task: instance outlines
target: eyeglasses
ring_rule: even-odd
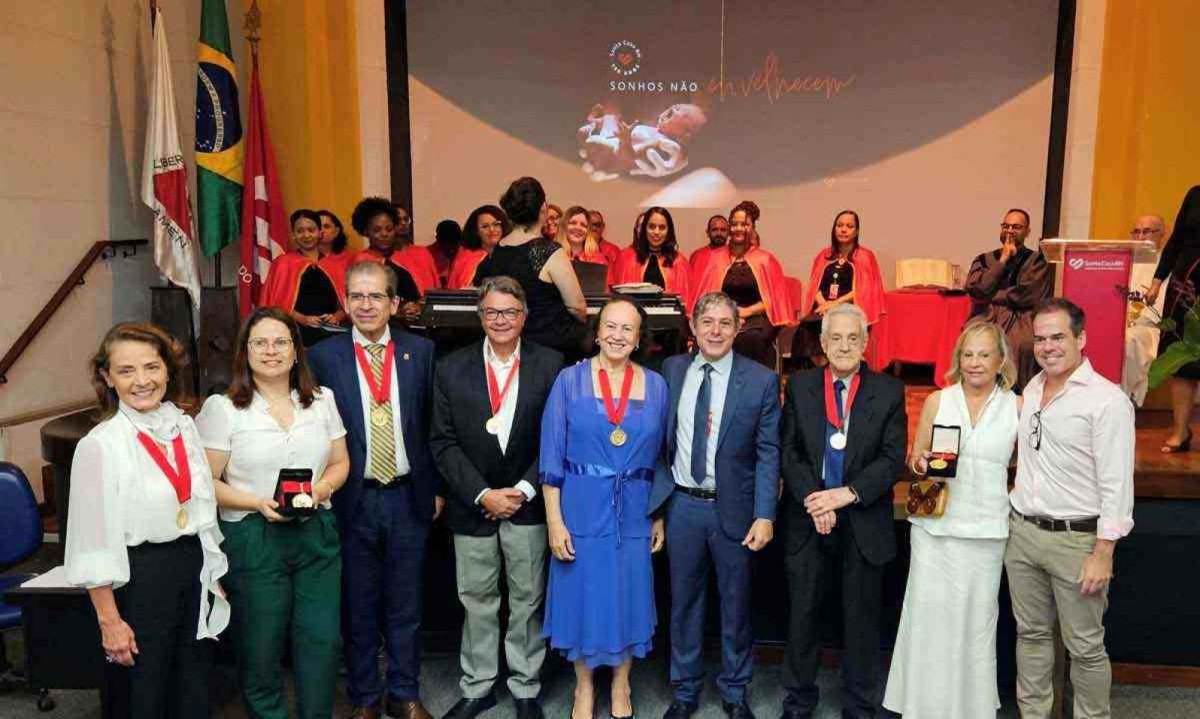
[[[1002,230],[1007,231],[1019,231],[1025,229],[1027,225],[1021,224],[1012,224],[1002,223],[1000,226]]]
[[[1030,422],[1031,429],[1030,436],[1030,445],[1035,451],[1040,450],[1042,438],[1042,429],[1041,414],[1042,410],[1039,409],[1032,414]]]
[[[287,351],[292,349],[294,344],[292,339],[284,337],[270,338],[259,337],[248,340],[248,346],[254,351],[258,353],[266,352],[270,347],[281,352]]]
[[[1151,228],[1135,228],[1130,231],[1130,235],[1134,237],[1145,236],[1151,236],[1156,234],[1163,233],[1163,229]]]
[[[370,293],[358,293],[356,292],[347,294],[347,301],[352,304],[362,304],[368,302],[372,304],[381,304],[387,301],[391,298],[390,294],[376,292]]]
[[[524,310],[519,308],[510,308],[501,310],[493,308],[485,308],[481,314],[486,321],[495,321],[502,317],[509,321],[515,321],[523,314]]]

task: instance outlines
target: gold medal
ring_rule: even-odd
[[[929,467],[932,469],[940,470],[948,468],[948,463],[946,460],[938,458],[940,459],[934,459],[929,462]]]
[[[177,527],[181,530],[186,529],[188,522],[188,514],[184,506],[181,505],[177,511],[176,520]]]
[[[293,507],[297,509],[311,509],[314,505],[313,497],[305,493],[301,493],[293,496],[292,503]]]
[[[371,421],[374,426],[381,427],[385,426],[390,421],[390,414],[386,404],[376,404],[371,411]]]
[[[609,438],[612,445],[619,447],[624,445],[628,438],[628,434],[619,426],[612,430]]]
[[[498,435],[500,428],[500,421],[498,417],[492,416],[485,423],[485,429],[489,434]]]

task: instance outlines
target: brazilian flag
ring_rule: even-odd
[[[198,79],[196,93],[196,108],[197,220],[200,243],[205,255],[213,256],[223,247],[234,242],[240,235],[244,146],[240,114],[236,71],[232,57],[225,0],[202,0],[201,26],[198,50]]]

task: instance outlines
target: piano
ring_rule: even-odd
[[[482,331],[477,311],[478,294],[473,290],[428,290],[425,295],[420,324],[427,329],[473,329]],[[680,299],[676,294],[654,293],[634,297],[647,313],[647,330],[651,332],[670,331],[687,332],[687,322]],[[589,317],[594,317],[609,298],[606,294],[585,295]]]

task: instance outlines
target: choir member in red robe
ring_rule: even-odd
[[[318,263],[334,281],[339,298],[345,295],[344,284],[345,272],[356,252],[348,247],[348,239],[342,222],[338,216],[329,210],[317,210],[321,221],[320,242],[319,246],[321,258]]]
[[[591,212],[581,206],[572,206],[567,209],[562,218],[557,238],[558,244],[566,250],[572,262],[580,262],[606,265],[608,269],[606,284],[611,286],[615,280],[614,271],[614,261],[610,261],[608,254],[602,251],[600,245],[600,237],[593,230],[594,225],[590,220]],[[619,249],[615,256],[619,259]]]
[[[694,277],[698,278],[702,275],[712,253],[727,244],[729,236],[729,224],[727,218],[722,215],[714,215],[709,219],[706,229],[706,236],[708,240],[708,244],[694,251],[688,260]]]
[[[754,228],[759,211],[753,202],[746,201],[738,205],[729,215],[730,235],[727,246],[712,251],[703,274],[693,288],[693,295],[697,297],[713,291],[724,291],[738,304],[743,326],[734,342],[734,349],[772,369],[777,366],[777,353],[774,342],[781,328],[795,322],[795,314],[781,265],[772,253],[751,244],[757,235]]]
[[[483,259],[487,257],[502,237],[512,231],[512,224],[502,209],[494,205],[485,205],[474,209],[465,222],[462,242],[453,262],[447,285],[448,289],[463,289],[480,286],[475,277],[476,271]]]
[[[437,224],[435,231],[435,241],[426,247],[433,258],[438,277],[438,287],[447,287],[448,276],[454,259],[461,246],[462,238],[462,230],[454,220],[444,219]]]
[[[614,272],[615,284],[639,283],[644,282],[660,286],[665,292],[677,294],[689,314],[692,300],[690,264],[685,256],[679,251],[673,221],[669,211],[661,207],[651,207],[645,213],[645,219],[632,251],[624,251]]]
[[[397,277],[397,296],[401,301],[401,318],[409,322],[415,321],[420,315],[420,302],[423,292],[412,272],[402,261],[403,257],[397,250],[397,227],[400,219],[396,206],[390,201],[381,197],[367,197],[358,203],[352,215],[352,225],[357,233],[368,241],[368,246],[352,258],[349,265],[364,261],[375,262],[389,267]],[[429,261],[432,267],[432,257]]]
[[[423,296],[428,289],[433,289],[440,286],[437,266],[433,256],[427,247],[416,245],[413,240],[413,223],[411,212],[401,204],[394,203],[398,219],[396,226],[396,248],[392,258],[393,262],[407,268]]]
[[[876,323],[885,312],[883,284],[875,254],[860,244],[860,223],[858,214],[850,209],[837,213],[832,227],[829,247],[822,250],[814,257],[808,283],[804,286],[803,315],[801,326],[793,339],[792,358],[806,358],[811,365],[824,366],[825,358],[820,346],[820,321],[825,312],[840,303],[854,303],[864,311],[870,324]],[[868,365],[876,354],[871,346],[867,352]]]
[[[341,323],[345,318],[338,289],[339,284],[319,262],[319,250],[321,217],[316,211],[300,209],[292,213],[290,220],[292,250],[272,260],[259,300],[260,306],[274,306],[289,312],[300,326],[302,342],[309,346],[331,335],[333,331],[322,328]]]
[[[542,226],[542,236],[546,239],[553,241],[557,241],[557,237],[563,212],[562,208],[555,204],[547,203],[546,214],[546,218]]]
[[[619,258],[622,249],[617,245],[605,239],[604,234],[606,224],[603,214],[597,210],[591,210],[587,212],[591,232],[595,235],[597,247],[603,254],[607,262],[611,266],[615,266]]]

